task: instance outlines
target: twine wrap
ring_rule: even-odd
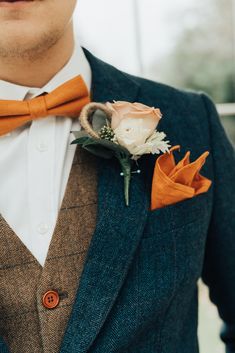
[[[82,110],[79,119],[81,125],[89,135],[97,139],[101,139],[100,138],[99,134],[95,131],[93,129],[91,123],[91,119],[92,115],[96,110],[100,110],[104,112],[106,115],[108,120],[111,122],[112,112],[110,109],[108,109],[106,105],[101,103],[92,102],[92,103],[87,104]]]

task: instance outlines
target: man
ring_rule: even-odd
[[[170,87],[125,74],[102,62],[74,43],[72,16],[77,0],[30,0],[26,1],[0,1],[0,132],[3,125],[9,129],[0,139],[0,352],[21,353],[156,353],[198,353],[197,326],[197,282],[201,275],[210,288],[211,299],[217,306],[224,323],[222,337],[229,353],[235,353],[235,152],[225,134],[213,104],[206,95],[178,91]],[[117,100],[142,103],[160,108],[164,116],[159,129],[165,131],[172,145],[181,145],[182,153],[190,149],[192,160],[208,149],[210,153],[202,173],[213,182],[209,191],[193,198],[159,209],[149,210],[152,178],[156,157],[147,155],[140,159],[141,174],[133,174],[130,192],[130,207],[123,202],[123,183],[118,163],[114,160],[103,160],[69,144],[74,138],[72,131],[80,129],[78,119],[52,112],[42,118],[45,108],[36,106],[51,94],[62,85],[69,81],[69,86],[63,86],[63,95],[75,84],[72,94],[88,97],[88,90],[94,102],[110,102]],[[16,107],[29,107],[30,120],[19,126]],[[78,105],[83,100],[78,97]]]

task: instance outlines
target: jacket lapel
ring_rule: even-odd
[[[62,344],[61,353],[68,353],[75,352],[80,353],[87,352],[103,325],[117,297],[144,229],[149,202],[147,195],[144,174],[133,174],[130,190],[130,207],[125,206],[123,192],[123,180],[120,174],[120,168],[117,160],[100,160],[98,175],[98,212],[96,229],[92,239],[90,245],[80,282],[78,291],[68,326]],[[85,51],[92,69],[92,95],[93,101],[102,102],[117,100],[124,100],[132,102],[136,100],[139,88],[132,80],[117,70],[93,57],[89,52]]]

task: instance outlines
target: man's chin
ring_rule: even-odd
[[[22,23],[21,25],[15,24],[12,23],[8,25],[8,30],[4,29],[5,26],[0,24],[0,60],[5,58],[10,60],[13,59],[21,59],[25,60],[34,61],[40,59],[57,41],[60,37],[60,33],[57,31],[50,30],[50,27],[46,32],[42,25],[36,26],[31,24],[27,24],[23,25],[25,21],[21,21]]]

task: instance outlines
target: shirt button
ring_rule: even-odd
[[[42,223],[38,225],[37,229],[40,234],[42,234],[42,235],[47,233],[49,229],[49,228],[48,224],[44,223]]]
[[[43,306],[48,309],[53,309],[57,307],[60,301],[60,300],[58,292],[54,291],[48,291],[43,295],[42,302]]]
[[[38,142],[37,148],[39,152],[44,152],[48,150],[48,144],[44,142],[40,142],[39,144]]]

